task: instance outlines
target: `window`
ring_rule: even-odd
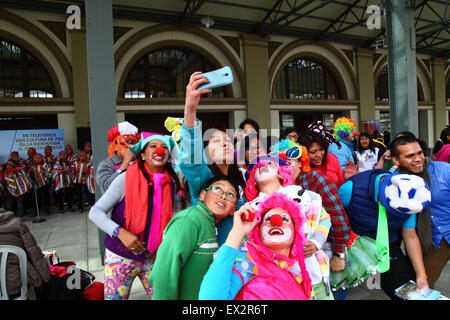
[[[30,53],[27,50],[0,38],[0,97],[15,98],[50,98],[54,97],[55,91],[53,83],[48,73],[42,64]]]
[[[201,71],[204,73],[220,68],[209,61],[204,57],[193,51],[188,49],[172,47],[165,47],[150,52],[139,59],[131,69],[127,76],[124,87],[123,94],[124,98],[148,98],[171,97],[184,97],[186,88],[191,74],[196,71]],[[209,97],[222,98],[227,96],[226,91],[223,86],[215,89],[210,93],[205,96]]]
[[[375,89],[375,99],[378,101],[389,101],[388,72],[386,67],[381,73],[376,84]],[[424,95],[422,87],[420,84],[419,80],[417,78],[417,91],[418,101],[424,101]]]
[[[341,95],[336,80],[327,69],[327,68],[312,58],[301,58],[297,58],[289,62],[280,73],[276,81],[275,94],[276,98],[281,99],[341,99]]]

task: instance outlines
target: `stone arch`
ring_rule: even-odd
[[[356,78],[352,67],[347,58],[343,55],[341,51],[329,44],[325,43],[319,43],[307,40],[299,40],[288,45],[275,56],[270,64],[269,73],[271,96],[273,99],[274,95],[274,88],[275,82],[284,66],[290,61],[296,58],[303,57],[310,57],[316,60],[325,66],[335,78],[342,95],[342,99],[347,100],[353,100],[356,98],[357,84]]]
[[[121,44],[115,53],[116,78],[117,98],[123,90],[123,89],[128,72],[137,61],[146,53],[152,50],[168,46],[177,46],[194,50],[219,66],[229,65],[233,72],[235,80],[229,90],[232,90],[230,96],[235,97],[241,97],[245,96],[245,80],[243,71],[238,62],[228,48],[219,40],[207,32],[197,28],[185,27],[181,28],[176,26],[166,25],[156,25],[142,30],[133,35]]]
[[[421,90],[424,100],[424,101],[428,101],[432,100],[432,96],[433,88],[432,83],[431,76],[425,65],[421,60],[417,58],[416,61],[417,76],[417,80],[419,84],[419,90]],[[376,68],[374,72],[374,81],[375,85],[376,85],[380,75],[385,68],[387,68],[387,55],[385,55],[377,64]]]
[[[8,11],[0,10],[0,19],[5,21],[2,25],[2,30],[0,30],[0,35],[6,39],[9,40],[26,49],[38,59],[46,69],[50,76],[55,86],[55,97],[73,97],[73,89],[72,68],[65,54],[47,34],[31,23],[16,15]]]

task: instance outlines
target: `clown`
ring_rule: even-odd
[[[353,153],[354,149],[353,144],[354,138],[360,134],[355,131],[356,123],[351,119],[345,117],[341,117],[336,120],[333,127],[334,135],[338,140],[341,146],[340,148],[336,142],[332,143],[328,148],[328,152],[334,154],[338,159],[342,170],[345,171],[346,167],[350,167],[353,163]]]
[[[253,159],[247,171],[248,178],[246,187],[244,191],[247,199],[252,207],[255,208],[267,197],[276,192],[281,193],[300,204],[301,208],[307,219],[307,224],[303,227],[308,240],[303,249],[306,260],[305,261],[307,269],[310,274],[314,291],[316,295],[315,299],[333,299],[329,285],[329,260],[326,254],[321,250],[323,245],[326,241],[331,224],[330,217],[323,208],[321,198],[317,193],[304,189],[300,186],[292,185],[292,167],[288,166],[284,160],[269,155],[265,155]]]
[[[114,179],[123,171],[126,170],[130,163],[134,160],[135,156],[129,149],[129,147],[139,141],[139,135],[137,127],[125,121],[120,123],[108,130],[108,141],[112,143],[108,147],[108,158],[100,162],[97,169],[96,180],[100,188],[101,194],[105,193]]]
[[[105,193],[90,210],[89,219],[107,234],[105,238],[105,300],[119,300],[128,299],[132,283],[135,277],[139,276],[149,298],[152,298],[153,291],[149,281],[149,276],[152,269],[157,249],[161,243],[163,231],[173,216],[172,204],[173,194],[180,190],[180,185],[177,177],[169,161],[172,150],[177,147],[174,139],[170,136],[147,132],[142,132],[139,142],[130,147],[130,151],[137,156],[137,160],[128,166],[127,170],[116,178]]]
[[[199,299],[216,300],[310,300],[313,294],[310,276],[305,263],[303,248],[307,241],[304,228],[306,219],[299,204],[285,195],[278,193],[274,193],[260,203],[255,211],[250,205],[246,204],[234,214],[233,226],[224,245],[220,248],[217,255],[203,279],[199,294]],[[251,214],[255,214],[252,222],[243,221],[243,216],[247,217]],[[248,241],[241,242],[247,234]]]
[[[293,169],[293,181],[296,181],[300,173],[305,172],[309,172],[311,169],[310,164],[310,160],[307,149],[303,146],[290,140],[281,140],[272,147],[272,154],[278,155],[279,157],[284,159]]]

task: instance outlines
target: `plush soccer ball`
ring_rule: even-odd
[[[380,190],[379,194],[381,202],[389,212],[400,216],[418,213],[422,211],[428,207],[431,201],[431,195],[429,187],[425,180],[415,175],[403,174],[396,174],[385,177],[380,184]]]

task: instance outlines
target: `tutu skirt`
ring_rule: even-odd
[[[357,236],[354,240],[351,246],[347,247],[347,253],[348,261],[346,262],[346,266],[344,270],[337,272],[330,272],[330,285],[333,290],[344,289],[349,287],[353,287],[358,285],[368,277],[377,271],[377,266],[380,262],[384,261],[386,252],[382,250],[377,250],[376,241],[365,236]]]

